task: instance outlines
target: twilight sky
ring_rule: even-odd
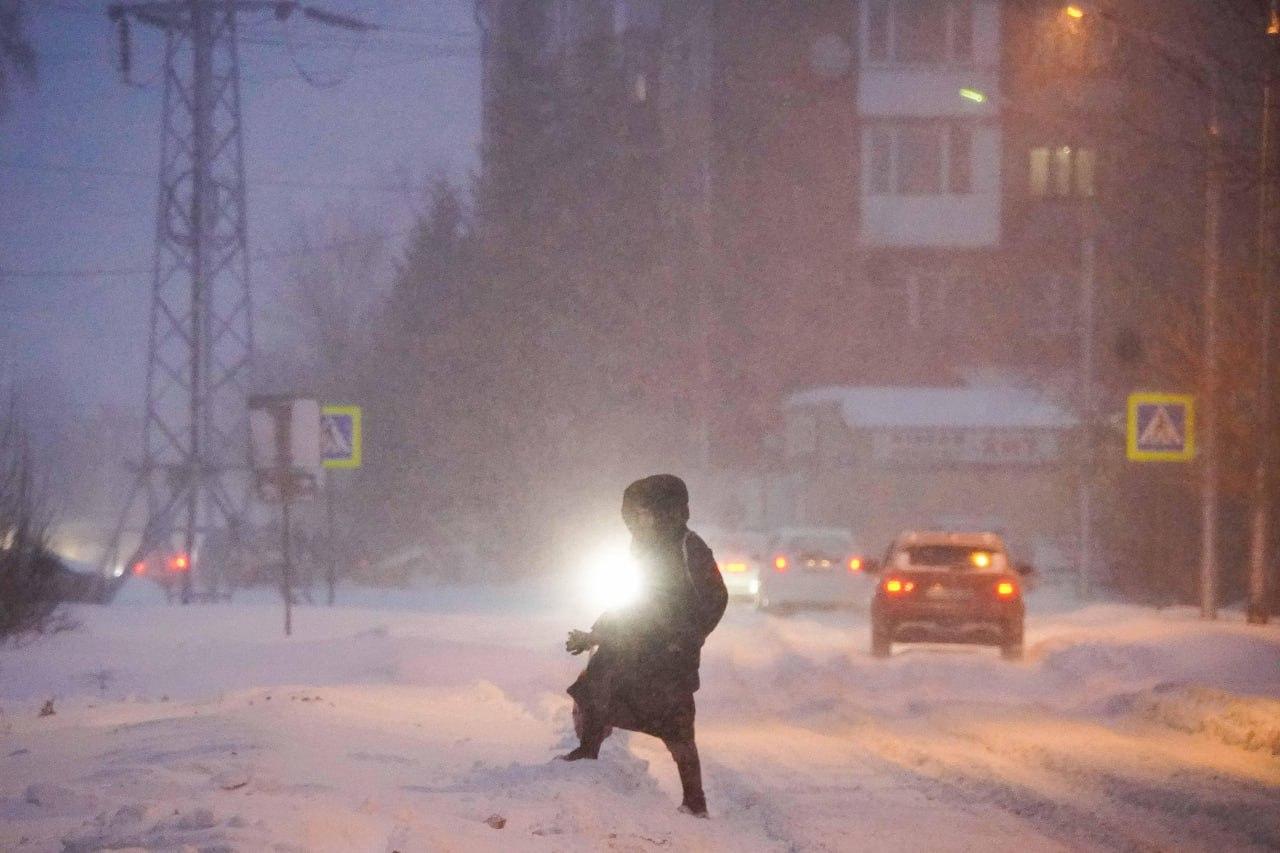
[[[135,80],[150,86],[127,87],[115,69],[116,37],[99,0],[29,0],[30,30],[42,63],[35,89],[15,92],[10,110],[0,118],[0,376],[39,386],[54,406],[80,406],[108,400],[141,407],[158,157],[161,88],[157,84],[161,33],[135,25]],[[479,70],[471,0],[314,0],[312,5],[377,22],[395,30],[357,37],[298,19],[283,24],[266,14],[245,16],[241,51],[251,254],[288,249],[290,237],[303,221],[318,223],[350,215],[397,234],[407,228],[421,196],[386,187],[403,184],[402,171],[418,183],[443,171],[462,179],[474,167],[479,127]],[[278,336],[271,319],[285,260],[268,260],[252,265],[260,340]],[[337,85],[322,89],[300,78],[295,61],[314,82]],[[145,271],[106,275],[61,274],[85,271]]]

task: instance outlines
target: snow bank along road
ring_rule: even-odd
[[[865,615],[845,613],[772,617],[734,606],[706,649],[698,725],[713,820],[677,815],[678,783],[662,745],[642,736],[614,735],[597,764],[550,762],[573,742],[563,690],[582,663],[560,650],[566,628],[587,625],[592,615],[552,605],[550,591],[525,588],[500,595],[443,589],[391,597],[365,594],[364,606],[300,609],[293,639],[281,638],[279,608],[265,601],[183,608],[148,602],[146,588],[127,588],[133,602],[76,611],[81,629],[0,651],[0,851],[114,849],[420,851],[533,850],[1280,850],[1280,627],[1250,628],[1233,618],[1203,624],[1191,610],[1156,611],[1115,605],[1052,609],[1032,598],[1026,661],[1003,663],[993,649],[910,646],[886,662],[870,659]],[[50,698],[55,714],[38,715]]]

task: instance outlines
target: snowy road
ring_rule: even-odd
[[[679,783],[659,742],[616,733],[596,765],[549,762],[571,742],[567,700],[561,692],[581,663],[560,651],[564,629],[590,618],[554,605],[546,591],[523,589],[486,602],[468,591],[366,597],[366,607],[301,608],[295,638],[280,638],[278,608],[262,603],[182,609],[147,603],[144,590],[134,590],[135,603],[78,611],[82,629],[0,653],[0,850],[126,848],[216,850],[1076,850],[1240,850],[1280,848],[1280,627],[1250,628],[1233,619],[1204,624],[1189,610],[1154,611],[1111,604],[1069,609],[1031,600],[1027,661],[1007,664],[991,649],[911,647],[882,662],[869,658],[864,617],[846,613],[775,618],[734,607],[706,648],[698,732],[713,819],[704,823],[675,813]],[[46,699],[54,699],[54,716],[37,715]]]

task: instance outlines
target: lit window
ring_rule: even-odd
[[[872,62],[889,62],[939,64],[972,62],[974,42],[973,0],[870,0],[866,5],[864,55]]]
[[[1029,165],[1029,191],[1032,196],[1041,197],[1048,195],[1049,177],[1049,149],[1044,147],[1037,147],[1030,150]]]
[[[1095,149],[1066,145],[1034,147],[1029,151],[1028,170],[1028,191],[1031,196],[1042,198],[1092,198],[1096,192],[1096,153]]]
[[[1063,146],[1053,149],[1051,160],[1053,182],[1052,184],[1053,194],[1060,197],[1065,197],[1071,195],[1071,157],[1072,151],[1069,146]]]

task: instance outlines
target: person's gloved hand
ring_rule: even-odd
[[[568,638],[565,644],[566,651],[573,655],[577,655],[589,650],[597,644],[590,631],[572,630],[568,634]]]

